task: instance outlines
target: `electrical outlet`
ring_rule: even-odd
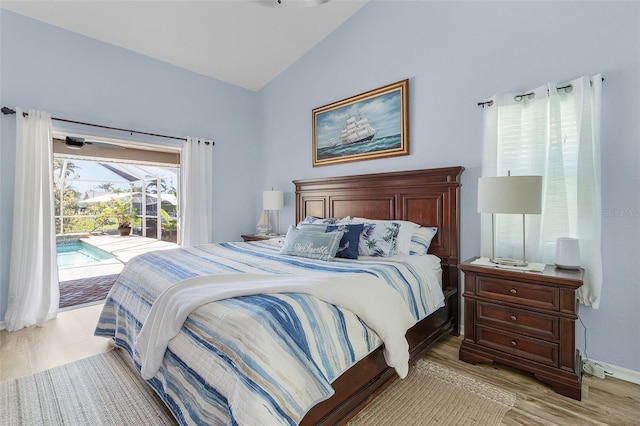
[[[603,366],[594,362],[590,360],[583,360],[583,372],[587,374],[601,379],[605,379],[605,371]]]

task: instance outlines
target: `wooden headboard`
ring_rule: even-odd
[[[308,216],[341,218],[351,216],[388,220],[407,220],[421,225],[438,227],[438,231],[431,244],[429,252],[441,258],[443,291],[445,296],[445,305],[413,326],[406,334],[410,349],[410,363],[418,359],[443,336],[447,334],[459,335],[459,314],[460,308],[458,268],[459,254],[459,209],[460,179],[463,167],[444,168],[292,181],[296,187],[296,222]],[[394,370],[387,366],[381,346],[345,372],[332,383],[335,393],[332,397],[315,406],[304,418],[301,425],[326,425],[343,424],[397,377]]]
[[[444,286],[458,287],[457,274],[457,265],[459,261],[459,205],[460,177],[464,167],[454,167],[325,178],[292,181],[296,187],[296,223],[308,216],[342,218],[347,216],[386,220],[390,219],[407,220],[425,226],[436,226],[438,231],[431,244],[429,252],[440,257],[442,261]]]

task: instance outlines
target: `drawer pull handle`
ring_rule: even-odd
[[[510,318],[512,321],[516,321],[517,320],[517,316],[513,315],[512,314]]]
[[[515,348],[517,346],[517,342],[514,340],[511,341],[511,346]]]
[[[510,291],[510,293],[514,295],[517,294],[517,290],[512,288]]]

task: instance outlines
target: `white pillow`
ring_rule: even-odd
[[[415,231],[420,228],[420,225],[409,221],[399,220],[375,220],[357,217],[352,218],[352,222],[357,223],[396,223],[400,226],[397,238],[396,239],[396,245],[394,254],[406,255],[410,254],[411,238]]]
[[[415,230],[411,238],[410,249],[410,255],[426,255],[430,246],[431,241],[437,232],[437,227],[421,227]]]

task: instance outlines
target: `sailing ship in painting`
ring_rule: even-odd
[[[381,94],[367,94],[366,100],[353,100],[349,99],[330,105],[314,109],[313,114],[313,166],[343,161],[351,161],[366,159],[380,158],[388,156],[409,154],[404,137],[406,101],[402,91],[392,90]]]
[[[372,140],[377,131],[371,127],[367,118],[359,114],[358,118],[352,115],[349,116],[344,127],[341,131],[340,137],[342,145],[345,145]],[[335,146],[331,144],[331,139],[329,142],[330,146]]]

